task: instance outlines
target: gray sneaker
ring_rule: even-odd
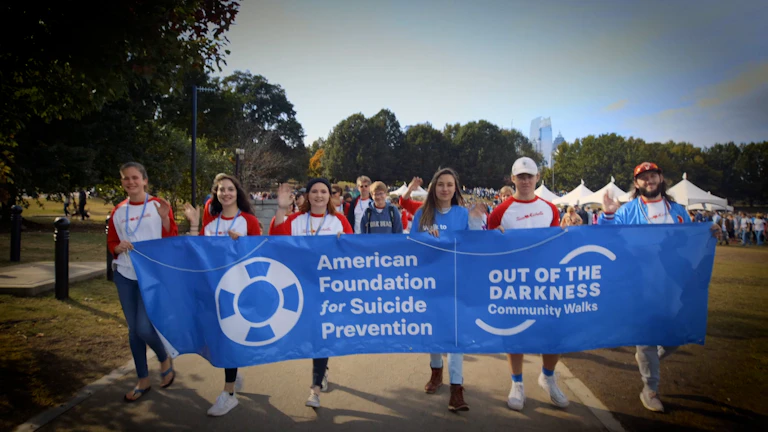
[[[319,396],[315,391],[311,390],[308,398],[305,403],[305,406],[315,408],[319,408],[320,406],[320,401]]]
[[[664,412],[664,408],[659,398],[657,393],[649,390],[645,388],[640,394],[640,399],[645,408],[651,411],[656,412]]]

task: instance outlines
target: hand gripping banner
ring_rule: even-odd
[[[706,224],[681,225],[598,226],[520,230],[444,233],[438,240],[428,235],[354,235],[314,237],[178,237],[136,243],[131,255],[148,314],[155,327],[179,353],[197,353],[218,367],[240,367],[292,359],[375,353],[454,352],[467,353],[561,353],[630,345],[678,345],[705,342],[708,290],[713,266],[715,243]]]

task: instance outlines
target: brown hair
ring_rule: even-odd
[[[246,213],[253,214],[249,197],[240,184],[240,182],[234,177],[227,174],[221,173],[216,176],[211,190],[212,198],[210,206],[211,214],[215,216],[219,214],[223,211],[223,207],[217,196],[218,189],[221,181],[226,179],[231,181],[235,187],[237,195],[237,206],[240,211]]]
[[[299,212],[307,213],[311,213],[311,206],[309,198],[310,189],[305,192],[306,198],[299,208]],[[331,190],[329,190],[329,197],[328,202],[326,208],[326,212],[331,215],[335,215],[337,212],[335,207],[332,202],[331,197]],[[315,185],[319,184],[326,185],[322,182],[318,182],[314,184],[313,183],[312,187],[313,189]]]
[[[451,205],[465,206],[465,202],[461,194],[461,188],[458,175],[452,168],[440,168],[434,175],[430,183],[426,200],[421,208],[422,214],[419,223],[418,231],[424,231],[435,223],[435,212],[437,208],[437,196],[436,187],[438,178],[443,175],[449,175],[453,176],[455,184],[455,190],[454,195],[451,200]]]
[[[665,178],[659,185],[659,192],[663,198],[670,202],[675,202],[674,198],[667,194],[667,184]],[[642,195],[638,187],[634,187],[633,200]],[[635,179],[633,183],[637,180]]]
[[[339,193],[340,197],[343,195],[343,189],[337,184],[333,184],[331,190],[331,192],[335,191]]]
[[[120,166],[119,172],[122,176],[124,170],[130,168],[134,168],[138,170],[142,176],[143,179],[148,180],[148,175],[145,167],[141,164],[137,162],[127,162]],[[148,185],[145,185],[144,190],[147,191]]]
[[[384,183],[380,181],[375,181],[370,187],[371,195],[377,191],[381,191],[388,192],[388,188],[387,187]]]

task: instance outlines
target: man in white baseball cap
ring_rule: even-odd
[[[517,159],[514,163],[512,167],[512,176],[517,176],[521,174],[528,174],[532,176],[537,176],[537,182],[538,180],[538,173],[539,175],[538,167],[535,161],[528,157],[522,157]]]
[[[488,229],[503,228],[501,230],[552,227],[557,227],[560,223],[559,211],[553,204],[540,198],[535,195],[536,185],[540,178],[536,162],[529,157],[521,157],[514,162],[512,169],[512,181],[516,188],[514,195],[498,206],[492,213],[488,222]],[[559,354],[542,354],[543,367],[537,383],[549,396],[552,403],[556,406],[562,408],[567,407],[569,403],[568,399],[558,386],[554,371],[559,359]],[[525,398],[523,382],[523,354],[507,354],[512,380],[512,386],[507,399],[507,404],[510,409],[519,411],[523,409]]]

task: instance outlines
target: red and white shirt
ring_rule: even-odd
[[[517,200],[513,197],[509,198],[494,209],[488,221],[488,229],[495,229],[502,225],[506,229],[519,229],[532,228],[555,227],[559,226],[560,222],[559,212],[553,204],[537,196],[534,200],[527,201]]]
[[[112,263],[112,268],[126,278],[136,280],[137,278],[130,259],[127,253],[122,253],[115,255],[114,249],[123,240],[127,240],[132,243],[175,236],[179,233],[171,210],[169,215],[170,225],[168,230],[164,230],[157,207],[160,202],[158,198],[150,196],[146,202],[132,202],[127,199],[118,204],[112,211],[109,219],[108,248],[115,258]]]
[[[355,233],[344,215],[340,213],[330,214],[317,214],[300,212],[290,215],[282,224],[275,226],[274,216],[269,229],[269,235],[290,235],[295,236],[318,235],[336,235],[339,231],[349,235]]]
[[[647,201],[644,197],[640,197],[647,206],[647,219],[650,224],[673,224],[674,222],[673,218],[670,212],[670,205],[662,198],[655,201]]]
[[[234,231],[241,236],[261,236],[261,231],[258,220],[255,216],[249,213],[240,212],[236,217],[224,217],[220,215],[216,217],[203,222],[203,226],[198,235],[211,236],[226,236],[230,230]]]

